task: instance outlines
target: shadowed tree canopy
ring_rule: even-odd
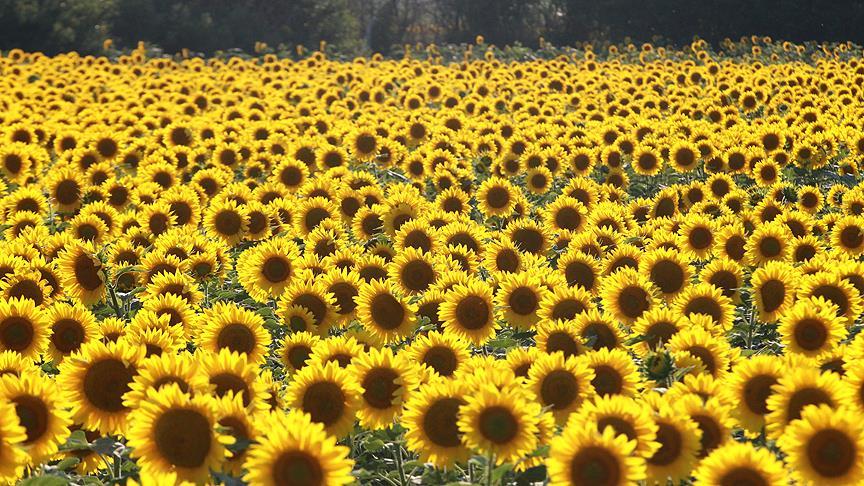
[[[541,36],[561,46],[584,41],[641,42],[661,39],[681,46],[697,36],[716,44],[726,37],[735,39],[755,33],[796,42],[849,40],[864,44],[864,2],[845,0],[813,0],[794,2],[779,0],[714,0],[698,2],[675,0],[221,0],[0,0],[0,49],[20,48],[51,53],[72,50],[87,53],[101,53],[102,41],[109,38],[119,47],[132,47],[141,39],[172,53],[184,48],[207,54],[233,48],[250,51],[258,40],[272,46],[301,44],[314,48],[322,38],[346,53],[394,52],[405,43],[450,43],[471,42],[478,34],[494,45],[519,43],[535,47]]]

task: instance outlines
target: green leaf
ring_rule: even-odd
[[[633,337],[625,341],[624,344],[627,346],[631,346],[637,344],[646,340],[647,336],[641,334]]]
[[[378,452],[386,446],[385,442],[379,439],[372,439],[365,443],[365,447],[367,451],[372,452]]]
[[[28,478],[18,483],[20,486],[64,486],[69,484],[69,480],[63,477],[55,475],[45,475]]]
[[[492,472],[492,480],[493,484],[500,483],[504,476],[508,473],[513,470],[514,465],[511,463],[505,463],[495,468]]]
[[[55,467],[61,470],[64,471],[70,470],[80,463],[80,459],[74,456],[70,456],[60,461]]]
[[[60,448],[61,451],[89,450],[90,444],[87,440],[85,434],[83,430],[77,430],[72,432],[66,442]]]
[[[490,347],[498,349],[508,349],[513,347],[517,345],[517,341],[511,338],[498,338],[490,341],[488,344]]]
[[[97,452],[104,455],[113,455],[116,447],[117,443],[113,438],[109,437],[103,437],[98,439],[92,443],[92,449]]]

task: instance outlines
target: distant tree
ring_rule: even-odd
[[[97,52],[108,33],[114,5],[113,0],[0,0],[0,49],[21,48],[30,51],[40,51],[51,54],[63,51],[75,50],[86,53]]]
[[[250,50],[257,40],[274,46],[281,44],[302,44],[316,48],[320,39],[340,44],[356,42],[356,24],[347,7],[347,0],[117,0],[117,11],[113,31],[125,44],[130,45],[140,40],[146,40],[158,45],[168,52],[175,52],[183,48],[207,53],[232,48]]]
[[[439,0],[440,18],[442,23],[443,41],[452,42],[470,42],[478,35],[483,35],[487,42],[500,45],[511,44],[518,41],[530,45],[535,45],[542,33],[538,26],[540,22],[540,11],[543,3],[539,0]]]

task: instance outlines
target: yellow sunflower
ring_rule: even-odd
[[[787,461],[793,472],[793,476],[800,484],[837,485],[856,484],[864,480],[864,432],[860,414],[849,409],[843,408],[836,409],[824,404],[805,408],[801,413],[800,418],[792,421],[778,441],[778,445],[787,456]]]
[[[360,385],[355,382],[351,373],[341,367],[335,362],[329,362],[320,366],[309,366],[305,367],[292,376],[292,380],[288,390],[288,400],[291,406],[298,410],[310,415],[313,422],[322,424],[329,435],[340,438],[345,436],[352,430],[362,393]]]
[[[260,425],[264,432],[257,443],[253,444],[247,452],[243,467],[247,472],[243,478],[251,484],[259,484],[267,486],[276,486],[284,484],[323,484],[337,486],[353,483],[355,479],[351,474],[353,462],[349,457],[349,448],[336,444],[336,438],[328,435],[323,426],[311,420],[309,415],[298,411],[293,411],[283,415],[272,415],[269,422]]]
[[[439,380],[423,385],[419,391],[406,402],[401,422],[405,430],[406,448],[418,454],[421,461],[432,463],[439,467],[447,467],[466,461],[470,456],[470,450],[463,444],[462,435],[458,426],[460,408],[466,403],[465,398],[468,391],[464,385],[454,380]]]
[[[646,467],[644,459],[633,455],[637,442],[628,440],[626,436],[616,434],[612,427],[606,427],[601,434],[577,424],[565,428],[561,435],[551,440],[550,456],[547,462],[550,484],[555,486],[574,485],[610,485],[634,483],[646,479]]]
[[[377,349],[373,348],[354,359],[348,368],[349,372],[362,389],[361,404],[357,414],[361,426],[371,429],[388,428],[402,411],[402,406],[415,390],[419,379],[415,363],[409,360],[405,352],[394,354],[390,348]]]
[[[216,430],[215,410],[216,406],[214,398],[204,395],[190,396],[182,392],[178,385],[171,384],[158,390],[149,390],[146,399],[131,413],[128,442],[132,450],[131,454],[141,468],[142,481],[146,476],[157,482],[168,479],[172,481],[187,481],[201,483],[208,480],[211,469],[217,469],[225,457],[224,443],[232,441],[229,437],[222,437]]]
[[[258,314],[250,310],[245,309],[233,303],[223,302],[217,302],[210,308],[205,310],[198,318],[196,344],[202,349],[216,353],[224,349],[246,355],[250,363],[261,364],[265,359],[271,340],[270,334],[264,327],[264,319]]]
[[[37,465],[51,458],[68,436],[71,423],[70,414],[62,404],[61,394],[53,379],[33,373],[26,373],[19,376],[7,374],[0,377],[0,396],[4,404],[9,403],[17,415],[17,419],[4,414],[3,424],[11,434],[7,440],[19,440],[21,431],[14,427],[18,424],[23,427],[25,436],[20,445],[27,454],[26,461],[13,465],[9,463],[10,457],[21,458],[14,451],[0,450],[0,458],[5,460],[2,464],[8,472],[10,466],[14,470],[26,464]]]

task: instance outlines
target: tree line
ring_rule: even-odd
[[[698,2],[675,0],[187,0],[0,0],[0,50],[19,48],[51,54],[71,50],[87,53],[103,53],[108,38],[117,48],[130,48],[142,40],[171,54],[184,48],[205,54],[235,48],[251,52],[259,41],[273,47],[305,45],[316,49],[321,39],[345,53],[397,52],[403,44],[472,42],[479,34],[489,43],[500,45],[520,43],[535,48],[542,38],[559,45],[570,45],[583,41],[664,41],[680,45],[691,41],[695,34],[711,42],[753,34],[766,35],[798,42],[812,40],[852,40],[860,43],[863,36],[864,2],[816,0],[789,2],[785,0],[705,0]]]

